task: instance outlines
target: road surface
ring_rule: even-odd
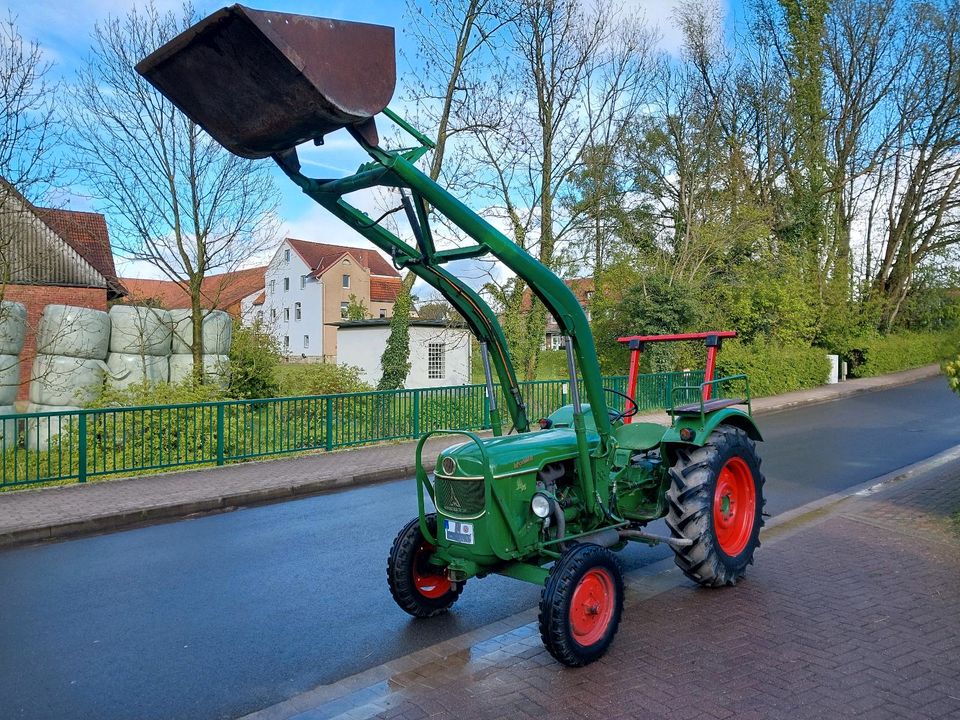
[[[417,512],[413,480],[407,479],[304,499],[71,541],[0,552],[0,713],[4,718],[73,719],[233,718],[536,605],[539,588],[497,577],[471,582],[450,614],[430,621],[414,621],[395,607],[386,588],[385,557],[396,531]],[[768,512],[776,514],[936,454],[960,442],[960,400],[950,393],[942,377],[912,385],[760,417]],[[628,570],[668,557],[668,548],[629,547],[622,555]]]

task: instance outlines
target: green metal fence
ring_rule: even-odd
[[[0,418],[0,489],[56,481],[84,481],[97,476],[138,474],[165,469],[207,464],[211,465],[306,451],[335,449],[392,440],[417,438],[424,432],[441,429],[478,430],[490,427],[489,412],[483,384],[433,388],[156,406],[88,409],[63,412],[5,415]],[[702,383],[703,371],[640,375],[636,397],[641,411],[666,408],[674,388]],[[520,383],[529,418],[536,420],[568,402],[568,383],[562,379]],[[604,384],[622,393],[626,390],[626,377],[607,377]],[[611,395],[611,407],[621,407],[623,402]],[[676,402],[694,402],[696,398],[673,397]]]

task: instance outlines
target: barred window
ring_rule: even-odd
[[[445,343],[428,343],[428,379],[443,379],[445,376]]]

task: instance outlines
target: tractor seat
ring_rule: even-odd
[[[722,399],[718,398],[709,400],[703,403],[703,411],[707,413],[711,412],[735,405],[743,404],[747,401],[737,398],[730,398]],[[697,402],[671,408],[668,412],[675,415],[699,415],[701,411],[701,404]]]
[[[657,423],[633,423],[621,425],[613,431],[619,447],[634,451],[645,451],[658,447],[667,428]]]

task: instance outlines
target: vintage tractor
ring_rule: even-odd
[[[443,294],[478,338],[482,356],[493,437],[460,431],[463,440],[440,453],[432,481],[422,463],[425,435],[417,447],[419,515],[401,530],[388,556],[388,584],[399,607],[422,619],[448,610],[471,579],[494,573],[542,585],[539,622],[544,644],[559,662],[578,667],[601,657],[616,634],[623,603],[623,576],[615,552],[631,541],[669,544],[683,573],[703,586],[734,585],[753,559],[762,522],[763,480],[754,443],[762,437],[751,418],[746,377],[713,378],[713,363],[722,339],[733,333],[620,338],[631,350],[630,379],[626,394],[604,389],[590,326],[580,304],[564,282],[415,166],[434,143],[386,107],[396,86],[393,28],[256,10],[235,5],[212,14],[141,61],[136,70],[230,151],[247,158],[272,158],[302,191],[390,256],[396,267],[410,271]],[[565,337],[571,401],[532,428],[498,317],[481,296],[446,266],[452,261],[491,255],[525,281],[556,320]],[[639,358],[645,342],[705,339],[709,357],[703,384],[670,390],[669,426],[634,421]],[[354,175],[332,179],[313,179],[301,172],[296,145],[310,140],[320,145],[325,135],[344,128],[371,158]],[[349,193],[378,186],[396,190],[416,242],[407,242],[345,200]],[[443,249],[436,247],[430,224],[432,212],[442,215],[473,242]],[[382,148],[374,122],[382,114],[414,139],[412,148]],[[743,387],[745,398],[713,398],[717,387]],[[643,528],[664,517],[671,535],[657,537]]]

